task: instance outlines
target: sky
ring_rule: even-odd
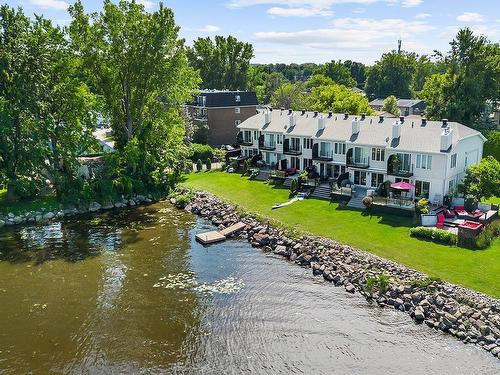
[[[253,63],[302,63],[309,62],[322,63],[333,60],[352,60],[370,64],[378,60],[383,53],[397,48],[397,41],[401,37],[403,49],[421,54],[432,54],[433,50],[448,51],[450,41],[459,29],[466,26],[496,42],[500,41],[500,0],[478,0],[474,1],[456,0],[163,0],[164,4],[173,9],[176,21],[181,28],[181,35],[189,46],[195,38],[218,35],[232,35],[243,41],[251,42],[254,47]],[[6,0],[10,6],[21,6],[28,15],[41,14],[61,25],[69,24],[70,18],[66,10],[72,0]],[[86,11],[99,11],[102,6],[102,0],[82,0]],[[138,0],[149,12],[158,7],[159,2],[155,0]]]

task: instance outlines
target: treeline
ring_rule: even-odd
[[[194,95],[201,82],[198,73],[188,62],[187,51],[171,10],[161,4],[156,12],[147,13],[142,5],[121,0],[118,4],[105,0],[101,13],[86,13],[80,0],[69,8],[71,19],[69,26],[63,28],[40,16],[30,20],[20,8],[14,9],[6,5],[0,6],[0,182],[7,186],[9,199],[33,197],[40,189],[52,186],[62,201],[75,203],[96,199],[105,200],[121,194],[142,193],[146,191],[163,192],[173,185],[186,164],[190,153],[181,106]],[[108,155],[90,179],[83,179],[77,174],[80,166],[79,156],[100,150],[92,134],[99,117],[111,126],[117,152]]]
[[[215,79],[203,80],[203,87],[221,89],[244,89],[255,90],[261,104],[270,104],[277,106],[297,109],[304,107],[309,109],[343,111],[365,111],[367,99],[393,97],[402,98],[423,98],[427,104],[426,116],[431,119],[445,118],[463,123],[485,132],[495,127],[490,115],[500,99],[500,48],[498,43],[492,43],[483,36],[474,34],[469,28],[460,30],[450,44],[450,50],[445,53],[437,52],[430,56],[403,51],[392,51],[385,53],[371,66],[349,60],[343,61],[334,61],[324,64],[249,64],[254,52],[250,44],[237,41],[233,38],[216,37],[217,43],[206,49],[209,38],[197,40],[192,50],[190,62],[198,68],[203,67],[203,76],[237,76],[239,81],[220,85]],[[221,63],[214,64],[210,58],[202,64],[200,60],[204,50],[210,56],[225,56]],[[365,90],[366,98],[362,96],[356,88]],[[356,104],[350,107],[349,101]]]

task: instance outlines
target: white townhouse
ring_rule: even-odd
[[[464,178],[466,168],[479,162],[482,157],[484,138],[481,133],[459,123],[446,121],[430,121],[420,117],[383,118],[385,116],[370,116],[300,111],[268,109],[248,118],[239,125],[238,141],[241,147],[243,156],[252,156],[261,152],[263,160],[273,168],[279,161],[281,168],[294,168],[301,170],[314,164],[322,178],[335,178],[348,171],[350,181],[355,185],[374,189],[387,180],[394,182],[405,181],[415,185],[414,196],[419,197],[423,196],[435,201],[441,201],[444,196],[455,191],[458,183]]]

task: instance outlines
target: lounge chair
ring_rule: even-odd
[[[443,214],[439,214],[438,217],[436,225],[436,228],[441,228],[441,230],[444,226],[444,224],[445,216]]]

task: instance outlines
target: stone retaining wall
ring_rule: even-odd
[[[227,204],[208,194],[199,191],[185,209],[210,221],[221,229],[228,227],[242,220],[247,226],[238,236],[266,252],[272,252],[305,267],[311,268],[314,275],[322,276],[326,280],[350,293],[360,293],[371,303],[377,303],[380,307],[393,308],[407,313],[416,323],[449,333],[465,343],[476,344],[496,357],[500,357],[500,301],[471,290],[437,280],[430,279],[425,275],[401,265],[329,239],[307,236],[293,238],[284,232],[249,215],[240,215],[233,205]]]

